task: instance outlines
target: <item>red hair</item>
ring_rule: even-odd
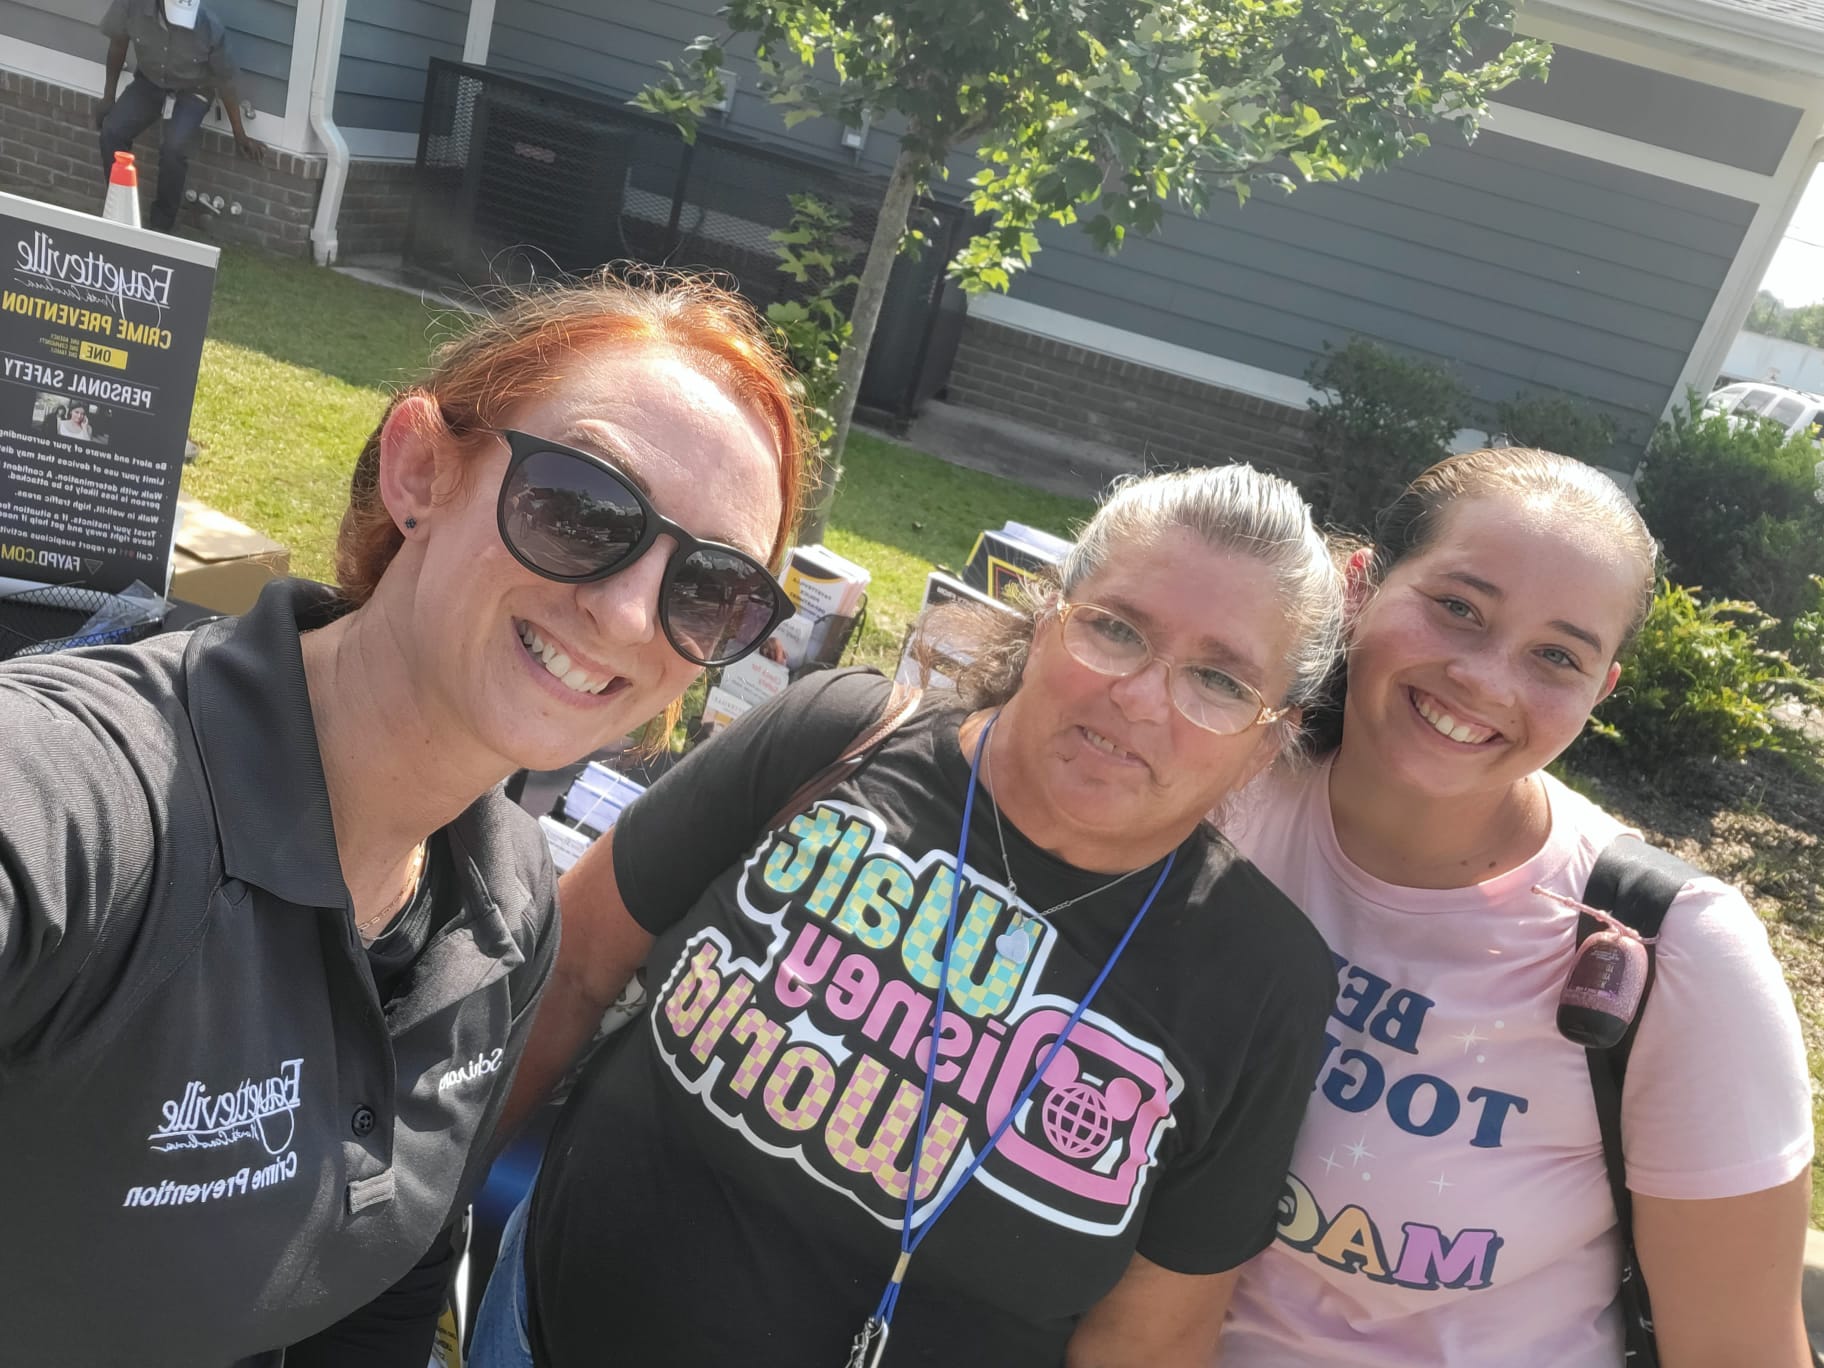
[[[565,381],[569,359],[601,350],[654,348],[684,362],[716,382],[769,431],[776,458],[782,507],[769,558],[777,570],[801,510],[808,457],[800,384],[755,310],[743,298],[703,277],[644,269],[622,277],[606,269],[592,276],[519,294],[504,308],[481,317],[459,337],[438,348],[430,376],[396,393],[359,455],[335,550],[340,594],[357,606],[369,598],[404,540],[379,495],[380,435],[395,406],[414,395],[430,398],[445,431],[459,440],[498,426],[516,406],[551,392]]]

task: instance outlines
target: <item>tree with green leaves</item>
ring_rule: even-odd
[[[1824,346],[1824,302],[1789,308],[1770,291],[1763,289],[1757,292],[1744,325],[1746,331],[1771,337],[1794,341],[1813,347]]]
[[[1543,76],[1550,52],[1542,43],[1511,39],[1513,11],[1507,0],[866,0],[731,0],[721,12],[726,31],[699,39],[636,103],[673,120],[689,139],[707,108],[722,98],[721,67],[733,42],[752,41],[767,97],[786,107],[788,124],[822,114],[855,128],[867,120],[898,131],[899,147],[857,288],[828,458],[807,519],[806,538],[820,537],[840,472],[839,460],[893,261],[904,240],[910,206],[960,151],[980,160],[968,198],[987,226],[963,248],[952,268],[966,290],[1005,289],[1038,249],[1041,224],[1080,222],[1106,251],[1162,225],[1169,204],[1199,213],[1215,193],[1347,179],[1394,164],[1443,122],[1472,137],[1491,93],[1518,79]]]

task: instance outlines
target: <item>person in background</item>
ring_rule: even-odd
[[[804,442],[797,384],[752,309],[727,291],[690,279],[636,285],[603,278],[544,289],[480,319],[441,352],[430,374],[398,391],[357,460],[337,548],[338,586],[276,580],[247,615],[137,644],[0,661],[0,1362],[49,1368],[424,1368],[454,1257],[446,1232],[486,1173],[499,1117],[558,944],[554,871],[537,823],[501,791],[514,770],[559,768],[667,713],[705,665],[741,658],[790,608],[774,578],[801,500]]]
[[[265,147],[247,133],[235,84],[236,72],[222,24],[197,0],[113,0],[100,22],[101,31],[109,38],[103,90],[97,116],[104,192],[117,152],[130,150],[135,139],[164,114],[155,197],[147,223],[156,230],[173,232],[182,203],[190,156],[212,102],[220,95],[238,152],[247,159],[261,161]],[[135,74],[124,94],[116,95],[129,46],[135,55]]]
[[[1352,616],[1345,689],[1318,714],[1321,765],[1269,776],[1230,829],[1239,847],[1315,921],[1336,954],[1337,1003],[1282,1202],[1277,1242],[1244,1270],[1222,1342],[1221,1368],[1621,1368],[1623,1239],[1609,1184],[1586,1049],[1558,1031],[1557,1008],[1577,955],[1578,906],[1598,856],[1625,826],[1546,772],[1624,675],[1617,658],[1640,627],[1654,590],[1656,547],[1636,510],[1603,472],[1575,460],[1528,448],[1456,455],[1423,474],[1380,519],[1374,543],[1350,560]],[[1806,1058],[1793,1005],[1762,925],[1736,890],[1706,876],[1686,883],[1664,920],[1619,1106],[1634,1238],[1665,1368],[1800,1368],[1810,1362],[1798,1311],[1813,1142]]]
[[[885,1366],[1204,1368],[1237,1267],[1271,1240],[1279,1185],[1306,1097],[1333,984],[1328,953],[1305,919],[1229,846],[1205,815],[1279,755],[1333,661],[1342,608],[1338,573],[1292,485],[1239,465],[1142,478],[1118,487],[1082,534],[1037,614],[986,613],[957,695],[935,694],[854,775],[795,807],[789,799],[883,714],[889,682],[869,672],[818,673],[739,719],[661,778],[565,876],[565,945],[513,1105],[543,1094],[642,962],[653,1005],[596,1056],[562,1109],[533,1193],[508,1224],[470,1349],[473,1368],[574,1368],[610,1361],[675,1368],[798,1368],[871,1362],[889,1316]]]

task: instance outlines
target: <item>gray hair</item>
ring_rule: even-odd
[[[1122,548],[1148,544],[1181,528],[1210,546],[1252,557],[1275,571],[1283,608],[1295,636],[1288,658],[1292,676],[1283,703],[1300,709],[1319,697],[1340,650],[1343,624],[1343,582],[1331,552],[1297,489],[1285,479],[1242,465],[1225,465],[1126,478],[1114,485],[1063,561],[1059,580],[1067,597],[1109,564]],[[1017,619],[986,609],[949,606],[937,610],[919,625],[918,659],[926,668],[954,674],[963,703],[973,709],[1003,705],[1017,690],[1038,618],[1039,604],[1033,595]],[[973,657],[964,669],[947,668],[935,646],[937,640],[966,641]]]

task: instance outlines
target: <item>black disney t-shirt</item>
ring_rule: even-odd
[[[847,671],[802,682],[692,755],[621,816],[614,865],[627,906],[658,939],[649,962],[650,1013],[587,1071],[553,1137],[534,1198],[528,1257],[536,1360],[558,1368],[602,1362],[839,1368],[892,1270],[908,1185],[969,767],[956,739],[961,713],[927,705],[863,769],[774,833],[760,830],[781,804],[879,714],[888,685],[875,675]],[[887,1356],[893,1365],[1058,1365],[1077,1319],[1118,1281],[1136,1251],[1170,1270],[1203,1274],[1237,1266],[1272,1240],[1285,1168],[1316,1069],[1335,979],[1327,948],[1302,915],[1215,832],[1201,831],[1184,844],[1154,907],[1027,1106],[921,1246],[905,1282]],[[963,881],[918,1198],[927,1207],[981,1150],[1133,919],[1154,875],[1137,875],[1062,912],[1021,963],[1000,938],[1014,923],[989,803],[978,801]],[[1050,857],[1007,827],[1021,903],[1040,909],[1107,883]]]

